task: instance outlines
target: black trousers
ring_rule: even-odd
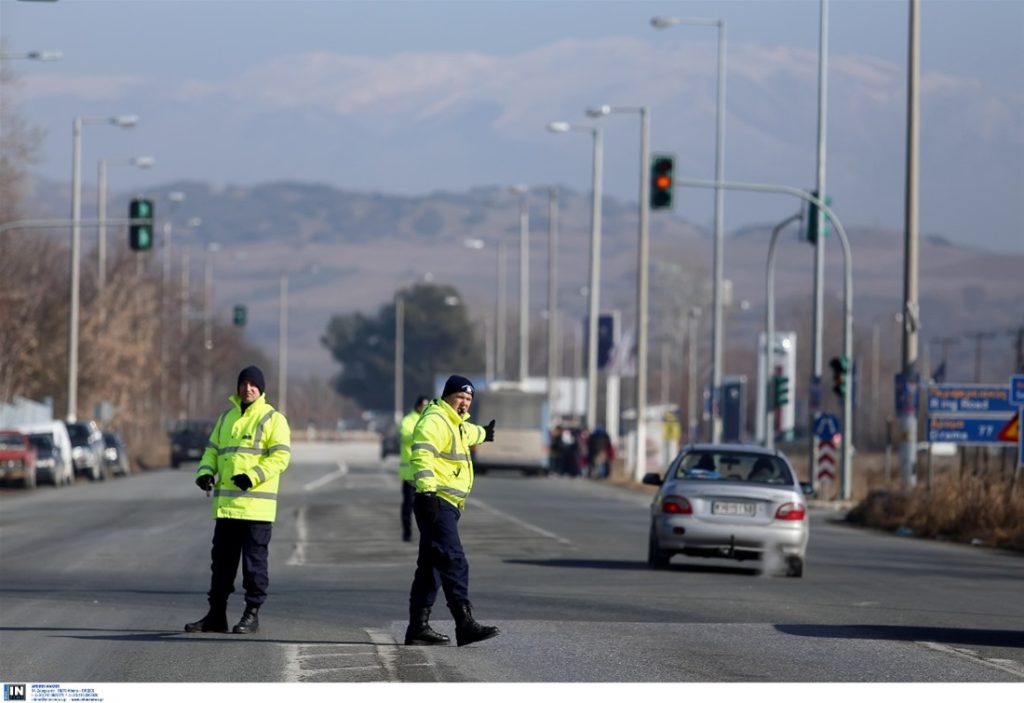
[[[235,590],[234,584],[237,574],[240,558],[242,565],[246,605],[261,606],[266,599],[269,584],[268,561],[268,546],[271,538],[272,526],[270,522],[217,518],[215,527],[211,557],[211,586],[208,596],[211,607],[224,607],[229,597]]]
[[[402,481],[402,486],[401,521],[403,536],[411,534],[413,507],[413,498],[415,494],[415,486],[406,481]]]
[[[443,589],[449,606],[469,602],[469,567],[458,532],[459,509],[440,498],[440,507],[436,521],[431,522],[415,509],[415,515],[420,534],[418,560],[410,595],[410,607],[415,608],[430,608],[434,605],[439,585]]]

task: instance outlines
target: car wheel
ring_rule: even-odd
[[[664,569],[668,567],[671,554],[660,549],[657,540],[653,525],[649,537],[648,556],[647,560],[650,567],[654,569]]]
[[[803,558],[796,556],[790,556],[787,560],[787,566],[786,575],[787,577],[800,578],[803,576],[804,562]]]

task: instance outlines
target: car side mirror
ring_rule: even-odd
[[[642,479],[642,484],[647,485],[659,486],[662,485],[663,481],[660,475],[656,473],[646,473]]]
[[[808,482],[800,482],[801,489],[803,494],[807,496],[811,496],[814,495],[814,488],[812,483]]]

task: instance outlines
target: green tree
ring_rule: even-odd
[[[453,286],[419,283],[398,293],[404,300],[404,342],[403,407],[409,407],[417,395],[433,393],[434,376],[453,373],[470,374],[481,372],[485,363],[481,339],[469,318],[465,304]],[[391,409],[394,401],[394,373],[396,304],[392,301],[381,306],[374,317],[359,312],[331,317],[321,341],[342,368],[334,383],[337,391],[359,403],[365,409],[384,411]]]

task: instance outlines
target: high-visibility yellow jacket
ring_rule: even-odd
[[[436,492],[439,497],[445,500],[462,510],[473,485],[473,467],[469,448],[484,441],[485,429],[481,426],[468,422],[469,415],[460,416],[444,399],[434,399],[424,410],[414,429],[411,457],[413,475],[418,493]]]
[[[399,469],[399,476],[402,481],[413,482],[413,474],[411,460],[413,437],[413,433],[416,425],[422,414],[414,409],[404,416],[401,421],[399,427],[399,454],[400,458]]]
[[[274,522],[276,515],[279,477],[288,467],[290,460],[290,428],[286,418],[272,407],[262,395],[242,412],[240,398],[236,395],[229,397],[233,407],[221,415],[213,430],[195,476],[212,475],[215,479],[213,511],[214,518],[228,518]],[[253,485],[246,491],[241,491],[231,479],[240,474],[248,476]]]

